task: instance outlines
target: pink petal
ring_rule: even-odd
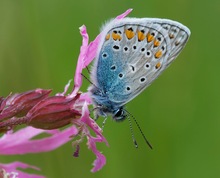
[[[67,84],[65,85],[64,90],[62,93],[57,93],[56,96],[64,96],[67,92],[72,81],[72,80],[73,79],[69,80]]]
[[[88,46],[88,43],[89,37],[86,30],[86,25],[85,27],[84,25],[80,27],[80,32],[82,36],[83,39],[81,48],[80,49],[80,53],[78,59],[78,61],[75,74],[74,81],[74,89],[72,93],[71,92],[71,97],[75,96],[82,84],[82,76],[81,74],[83,69],[86,67],[84,63],[84,59],[86,55]]]
[[[88,126],[96,133],[96,137],[91,136],[91,135],[89,132],[89,130],[84,130],[86,135],[87,135],[88,142],[87,142],[89,149],[91,149],[96,156],[96,159],[93,164],[94,168],[90,171],[95,172],[99,170],[106,164],[106,160],[105,156],[98,151],[96,146],[96,142],[105,142],[107,146],[108,144],[108,143],[106,139],[104,137],[101,132],[103,131],[99,128],[99,127],[95,122],[94,120],[89,117],[89,111],[86,102],[85,102],[82,109],[82,114],[81,121],[83,122]]]
[[[82,114],[81,121],[83,122],[93,130],[99,137],[96,138],[96,142],[105,142],[106,144],[107,146],[108,144],[108,143],[104,136],[102,134],[102,130],[92,118],[90,118],[89,113],[90,115],[88,108],[87,103],[85,102],[82,108]]]
[[[96,56],[99,48],[100,39],[102,34],[102,32],[96,37],[94,41],[92,41],[88,46],[88,43],[89,37],[86,30],[86,25],[85,27],[84,25],[80,27],[80,32],[83,38],[83,40],[82,45],[80,49],[80,54],[78,58],[78,61],[74,79],[74,89],[72,93],[70,94],[74,96],[78,91],[82,84],[82,74],[81,76],[82,71],[85,67],[89,65]],[[128,9],[127,11],[120,15],[115,18],[115,20],[119,20],[123,18],[129,14],[132,10],[133,9]]]
[[[20,130],[14,133],[10,133],[3,135],[0,139],[0,154],[8,155],[21,154],[32,153],[45,152],[53,150],[57,148],[71,140],[70,136],[76,135],[79,131],[73,126],[62,131],[57,130],[45,131],[47,130],[36,129],[31,127],[27,127]],[[42,133],[46,133],[51,135],[45,138],[32,140],[31,139]]]
[[[91,104],[92,102],[91,98],[89,94],[90,93],[84,93],[80,95],[79,101],[84,102],[86,101],[88,104]]]
[[[129,8],[131,9],[126,10],[125,12],[120,15],[115,18],[117,19],[122,19],[126,17],[133,9]]]
[[[96,139],[95,139],[92,137],[88,137],[88,145],[89,147],[93,152],[96,156],[96,160],[93,162],[93,166],[94,166],[92,170],[90,171],[94,172],[99,171],[106,163],[106,159],[104,155],[97,150],[96,143]]]
[[[29,165],[21,162],[12,162],[14,163],[4,164],[0,164],[0,169],[4,169],[7,173],[7,176],[11,178],[11,177],[16,178],[42,178],[46,178],[43,176],[31,174],[28,174],[23,172],[19,170],[16,169],[19,168],[25,169],[29,168],[37,170],[41,170],[40,169],[34,166]]]

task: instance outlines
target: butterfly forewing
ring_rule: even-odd
[[[148,86],[150,85],[152,81],[158,77],[161,73],[178,55],[185,45],[190,34],[188,28],[179,23],[170,20],[156,19],[148,19],[126,18],[116,23],[110,22],[104,30],[102,41],[95,69],[93,74],[98,86],[107,96],[109,101],[123,105],[125,104],[136,96]]]
[[[171,48],[170,54],[168,58],[167,65],[169,65],[178,55],[184,47],[186,44],[190,35],[190,30],[186,27],[178,22],[176,22],[169,20],[159,20],[155,23],[157,23],[163,27],[168,35],[170,40]]]

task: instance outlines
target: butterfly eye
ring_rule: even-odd
[[[125,119],[126,117],[124,110],[121,108],[119,108],[119,109],[115,111],[114,116],[113,118],[117,121],[121,121]]]

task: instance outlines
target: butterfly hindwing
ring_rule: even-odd
[[[179,23],[170,20],[156,19],[148,19],[126,18],[116,23],[110,25],[103,30],[106,32],[103,36],[101,47],[98,57],[95,75],[98,87],[106,93],[109,100],[122,106],[135,97],[155,80],[161,73],[177,56],[183,48],[188,39],[190,32],[187,27],[184,26]]]

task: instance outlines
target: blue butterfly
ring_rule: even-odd
[[[130,101],[138,95],[154,81],[171,63],[179,54],[184,47],[190,35],[190,31],[186,26],[174,21],[165,19],[149,18],[125,18],[118,21],[111,21],[104,26],[97,57],[94,63],[91,76],[91,81],[93,84],[88,88],[94,105],[94,109],[96,117],[101,116],[107,117],[107,115],[111,115],[114,120],[121,121],[125,119],[127,115],[127,113],[124,108],[125,104]]]

